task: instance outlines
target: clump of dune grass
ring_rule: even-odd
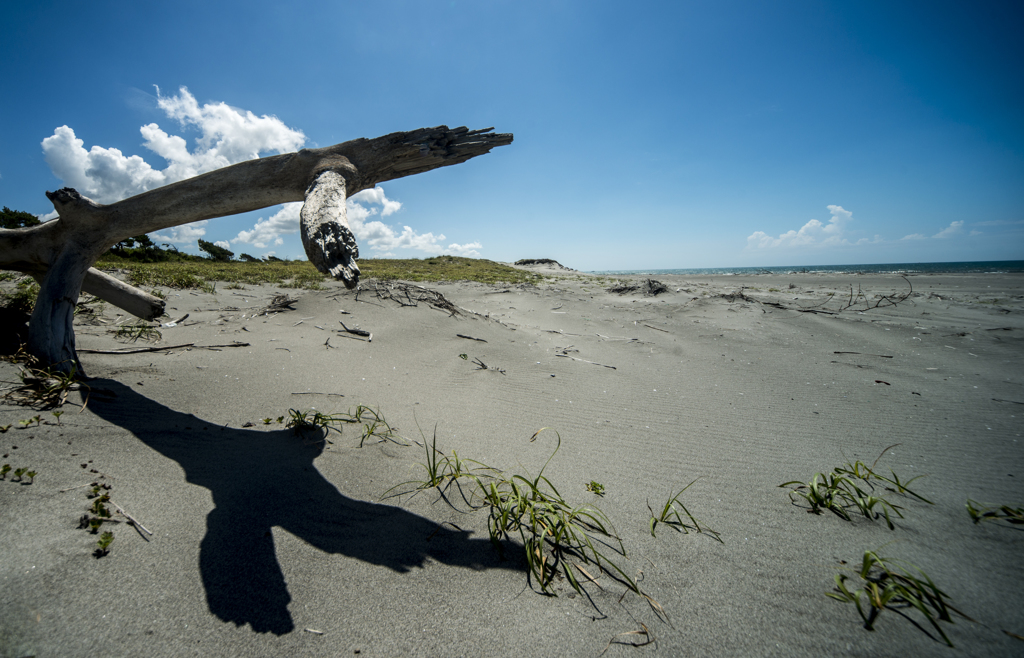
[[[940,621],[953,624],[952,613],[970,621],[975,621],[951,605],[948,594],[939,589],[925,572],[912,564],[879,556],[875,551],[866,551],[863,556],[861,568],[857,573],[862,582],[859,588],[848,587],[849,576],[839,573],[835,577],[836,591],[826,593],[830,597],[843,602],[851,602],[855,604],[867,630],[872,631],[879,615],[885,609],[891,610],[910,620],[904,610],[915,609],[920,612],[948,646],[954,646],[940,625]]]
[[[405,441],[401,438],[378,410],[359,404],[354,411],[326,414],[317,410],[302,411],[290,408],[285,426],[300,434],[309,430],[329,432],[333,429],[340,434],[344,425],[359,425],[361,439],[358,447],[363,447],[367,440],[375,437],[380,441],[390,441],[406,446]],[[264,424],[270,424],[271,419],[267,418]],[[277,422],[284,421],[283,415]]]
[[[662,524],[684,534],[688,534],[692,530],[698,533],[706,533],[720,543],[724,543],[719,533],[709,528],[706,524],[702,528],[699,522],[679,500],[680,496],[698,480],[696,478],[674,495],[670,495],[666,502],[660,509],[660,513],[656,514],[648,501],[647,506],[650,512],[649,526],[652,537],[656,537],[655,533],[657,525]],[[680,511],[690,522],[684,521]]]
[[[543,594],[556,595],[553,584],[560,574],[576,592],[583,593],[583,582],[598,582],[588,569],[607,574],[644,598],[660,613],[664,612],[659,604],[642,592],[637,582],[626,573],[616,560],[626,557],[626,551],[607,516],[592,505],[571,505],[543,473],[560,448],[561,438],[556,431],[556,446],[537,475],[511,474],[473,460],[461,459],[454,450],[450,457],[436,448],[436,429],[431,445],[424,443],[426,463],[422,464],[427,476],[425,480],[404,482],[385,492],[384,496],[401,495],[410,491],[391,493],[414,484],[414,491],[437,488],[443,495],[455,486],[464,500],[472,509],[487,510],[489,538],[499,552],[503,552],[503,541],[517,538],[522,544],[531,579]],[[530,437],[530,442],[535,442],[545,428]]]
[[[1014,508],[1008,505],[997,506],[995,505],[987,505],[968,499],[966,505],[967,510],[975,524],[985,521],[1003,521],[1015,525],[1019,525],[1024,524],[1024,507],[1020,507]]]
[[[134,343],[141,339],[147,342],[158,342],[162,337],[161,332],[154,326],[141,321],[137,321],[130,323],[122,324],[115,330],[111,330],[117,340]]]
[[[900,518],[904,508],[893,503],[884,496],[875,492],[878,487],[905,497],[910,496],[929,504],[933,503],[910,489],[909,485],[924,475],[918,476],[904,482],[890,469],[890,477],[879,474],[875,469],[878,461],[885,452],[899,444],[895,444],[884,449],[873,465],[868,467],[861,461],[834,468],[830,473],[816,473],[808,483],[798,480],[782,483],[779,488],[794,487],[789,493],[791,500],[797,495],[810,505],[809,513],[821,514],[825,509],[848,521],[852,520],[849,512],[858,511],[866,518],[873,520],[884,518],[890,530],[895,528],[890,512]]]

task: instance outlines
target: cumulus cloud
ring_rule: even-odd
[[[933,236],[931,237],[940,239],[950,237],[961,231],[965,221],[953,221],[950,225]]]
[[[251,244],[260,249],[264,249],[271,245],[283,245],[283,235],[297,233],[299,230],[302,202],[293,202],[282,205],[279,210],[267,219],[259,218],[251,231],[242,231],[230,242],[235,243],[241,242]]]
[[[465,256],[477,256],[482,245],[478,242],[461,245],[453,243],[445,247],[442,242],[446,239],[443,234],[419,233],[407,225],[398,231],[383,222],[370,218],[378,215],[384,217],[394,213],[401,209],[401,203],[386,198],[382,188],[377,187],[359,192],[347,200],[347,217],[353,232],[360,244],[379,254],[392,254],[394,249],[411,249],[432,254],[449,254]]]
[[[242,161],[257,158],[264,152],[282,153],[296,150],[305,143],[305,135],[300,131],[289,128],[278,118],[233,108],[222,102],[200,105],[184,85],[175,96],[163,97],[157,88],[158,106],[184,128],[194,127],[200,134],[192,151],[183,137],[168,134],[153,122],[140,128],[145,147],[166,161],[166,169],[155,169],[139,155],[125,156],[120,149],[93,146],[87,151],[82,140],[66,125],[55,129],[54,134],[42,141],[44,156],[54,174],[68,185],[100,203],[111,203],[139,193]]]
[[[373,217],[387,217],[401,210],[403,203],[387,197],[383,188],[377,187],[359,192],[346,200],[346,213],[349,224],[365,256],[391,257],[396,249],[411,249],[432,254],[450,254],[471,257],[479,256],[482,246],[478,241],[465,244],[452,243],[444,247],[444,234],[420,233],[409,226],[402,226],[400,231]],[[282,208],[267,219],[259,218],[251,231],[241,231],[231,242],[252,244],[258,248],[284,244],[282,236],[297,233],[300,229],[300,214],[302,202],[283,204]]]
[[[950,237],[962,231],[964,225],[964,221],[954,221],[946,228],[931,236],[932,239],[942,239]],[[919,233],[905,235],[901,240],[923,240],[930,239],[926,235]],[[971,235],[976,235],[980,233],[972,230]]]
[[[747,249],[762,249],[812,247],[849,246],[881,242],[881,238],[877,235],[872,239],[864,238],[854,241],[847,239],[847,227],[852,221],[852,213],[837,205],[826,206],[832,216],[827,224],[812,218],[798,230],[791,230],[776,237],[771,236],[762,231],[756,231],[747,238]]]
[[[202,220],[194,223],[179,226],[171,227],[168,233],[156,233],[152,234],[152,238],[157,242],[187,245],[193,243],[206,234],[205,227],[209,220]]]

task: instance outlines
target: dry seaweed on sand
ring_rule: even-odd
[[[258,317],[269,314],[295,310],[292,306],[299,300],[291,298],[288,295],[280,294],[275,296],[267,306],[254,313],[252,317]]]
[[[616,293],[622,295],[633,292],[639,292],[647,296],[656,296],[669,291],[668,286],[661,282],[651,279],[647,279],[641,284],[636,284],[622,283],[608,288],[606,292]]]

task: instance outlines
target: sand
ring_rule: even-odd
[[[557,655],[812,655],[930,655],[951,650],[900,615],[886,611],[868,633],[853,606],[826,598],[834,579],[872,550],[917,564],[977,623],[942,624],[960,654],[1021,655],[1024,631],[1024,532],[1004,524],[973,524],[965,509],[966,500],[1024,506],[1024,275],[913,275],[913,294],[894,306],[865,307],[910,292],[907,279],[881,275],[793,275],[659,277],[669,290],[656,296],[609,293],[609,281],[560,270],[561,279],[536,287],[500,287],[469,283],[428,285],[458,307],[459,314],[377,293],[369,281],[358,297],[334,283],[319,291],[218,287],[214,294],[168,290],[168,319],[189,318],[162,331],[159,346],[194,346],[124,355],[89,352],[153,346],[118,342],[109,329],[124,317],[108,305],[98,317],[81,314],[76,332],[89,388],[71,394],[60,418],[8,402],[0,405],[2,462],[38,471],[32,485],[0,480],[0,656]],[[424,442],[508,471],[537,473],[554,449],[557,430],[562,447],[544,472],[570,502],[596,505],[611,519],[629,554],[621,563],[666,615],[604,574],[582,597],[561,580],[551,598],[530,587],[519,552],[500,558],[488,539],[486,513],[454,509],[432,492],[381,500],[390,487],[423,476]],[[871,463],[892,443],[878,465],[913,483],[934,505],[890,495],[905,511],[891,531],[883,521],[810,514],[778,486],[858,459]],[[359,405],[377,408],[410,444],[361,440],[352,426],[321,441],[299,436],[274,420],[292,409],[344,412]],[[96,536],[76,527],[90,504],[87,484],[102,475],[115,502],[153,532],[153,537],[120,523],[109,556],[93,558]],[[680,500],[725,543],[704,534],[648,530],[649,510],[696,478]],[[298,298],[293,310],[252,317],[281,293]],[[341,323],[373,333],[371,342],[339,333]],[[641,642],[644,627],[657,641],[640,649],[608,642]],[[0,379],[17,383],[18,366],[3,362]],[[870,300],[847,309],[852,287]],[[603,498],[586,491],[591,480],[605,485]],[[39,413],[43,424],[19,425]]]

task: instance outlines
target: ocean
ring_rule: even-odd
[[[592,274],[617,275],[747,275],[773,273],[781,274],[804,273],[924,274],[943,273],[983,274],[988,273],[1024,273],[1024,260],[1007,261],[912,263],[826,265],[713,268],[668,269],[610,270],[588,272]]]

